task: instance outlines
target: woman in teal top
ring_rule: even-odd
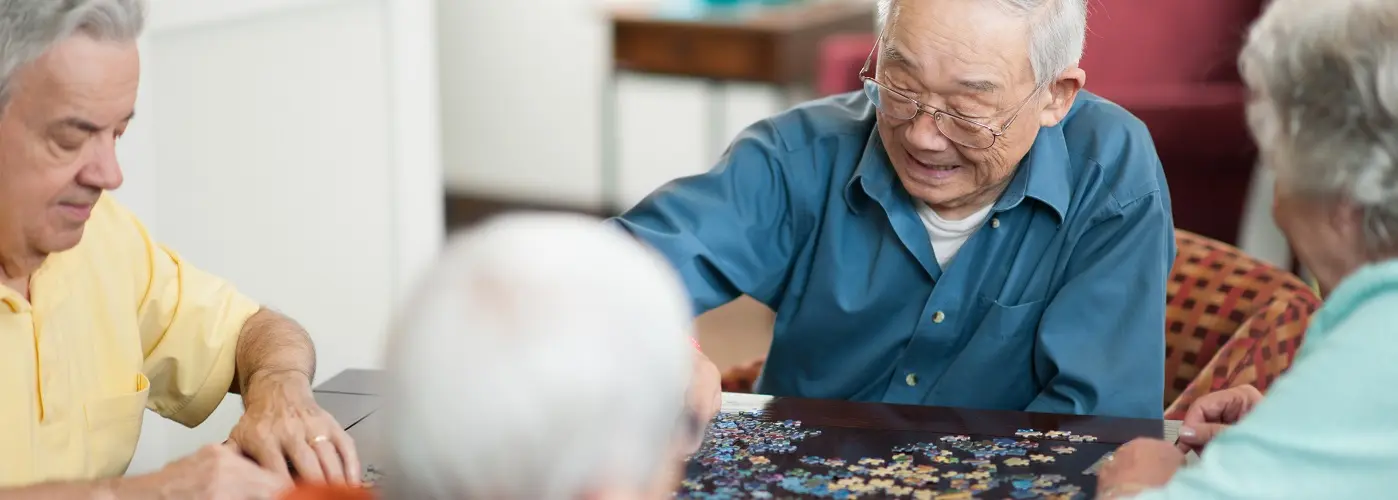
[[[1240,64],[1250,90],[1249,119],[1265,163],[1277,173],[1274,216],[1302,262],[1313,272],[1328,300],[1313,320],[1291,370],[1274,384],[1265,398],[1248,387],[1202,397],[1189,412],[1181,444],[1204,447],[1198,463],[1186,466],[1178,446],[1158,440],[1136,440],[1122,447],[1100,473],[1099,498],[1174,499],[1398,498],[1398,363],[1398,199],[1398,0],[1275,0],[1251,32]]]

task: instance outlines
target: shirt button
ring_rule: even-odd
[[[945,318],[945,314],[941,311],[938,311],[933,314],[932,319],[933,322],[939,324],[943,322]]]
[[[914,373],[908,373],[905,378],[906,384],[911,387],[917,385],[917,375]]]
[[[991,227],[994,228],[998,228],[1000,225],[998,218],[992,218],[990,222]]]

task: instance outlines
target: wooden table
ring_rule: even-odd
[[[875,20],[875,3],[868,0],[801,0],[781,5],[762,5],[679,13],[652,6],[616,6],[605,10],[612,34],[612,66],[602,90],[602,171],[603,201],[611,212],[622,210],[619,189],[619,149],[616,80],[621,73],[675,76],[704,80],[707,96],[706,147],[726,143],[724,103],[719,102],[723,82],[761,83],[783,88],[787,106],[809,97],[816,78],[821,40],[834,34],[873,32]]]
[[[1041,448],[1032,453],[1054,455],[1055,463],[1037,463],[1001,473],[1063,474],[1090,496],[1096,477],[1081,474],[1116,446],[1138,437],[1174,438],[1179,422],[1136,419],[880,404],[774,397],[740,394],[724,394],[724,412],[761,412],[759,419],[772,422],[799,421],[802,428],[820,430],[820,435],[800,442],[795,453],[765,454],[780,470],[812,467],[799,461],[806,456],[841,458],[852,464],[864,457],[889,457],[895,447],[921,442],[942,443],[941,436],[964,435],[976,440],[1015,436],[1016,431],[1027,428],[1043,432],[1056,430],[1097,437],[1095,442],[1040,441]],[[379,437],[384,423],[377,412],[379,372],[350,369],[316,388],[317,400],[334,405],[325,407],[347,428],[358,445],[362,463],[388,475],[393,472],[383,470],[383,443]],[[1054,446],[1070,446],[1078,450],[1072,454],[1060,455],[1050,452]],[[688,472],[691,478],[702,475],[704,468],[696,462],[690,464]]]
[[[608,10],[613,37],[614,70],[701,78],[711,80],[762,83],[786,87],[812,84],[815,78],[820,44],[823,39],[834,34],[871,32],[874,28],[874,3],[866,0],[806,0],[783,5],[728,10],[720,9],[684,14],[672,14],[654,7],[615,7]]]

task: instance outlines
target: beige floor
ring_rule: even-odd
[[[744,363],[756,357],[765,355],[771,341],[774,314],[769,309],[757,301],[745,297],[700,316],[698,322],[699,338],[706,354],[723,370],[734,365]]]

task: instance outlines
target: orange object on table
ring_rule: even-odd
[[[281,500],[376,500],[371,490],[365,488],[337,487],[318,485],[298,485],[295,489],[287,493]]]

